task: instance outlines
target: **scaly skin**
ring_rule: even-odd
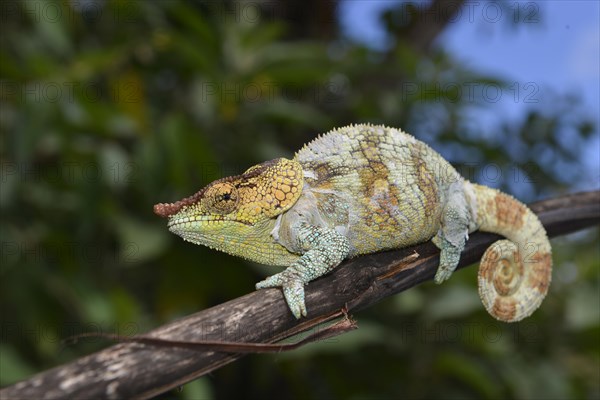
[[[496,318],[508,322],[517,321],[529,315],[539,306],[547,291],[551,276],[551,250],[545,231],[536,216],[520,202],[500,192],[465,181],[448,162],[424,143],[399,130],[382,126],[354,125],[334,130],[304,146],[291,161],[281,158],[254,166],[241,175],[215,181],[194,195],[175,203],[154,205],[155,214],[169,218],[169,229],[186,240],[264,264],[287,266],[285,270],[258,283],[257,288],[281,287],[291,311],[296,318],[307,315],[304,299],[304,285],[330,271],[347,258],[388,249],[404,247],[432,239],[441,250],[440,263],[435,279],[438,284],[449,278],[457,265],[469,234],[478,229],[501,234],[511,239],[497,242],[490,247],[482,259],[479,276],[480,295],[488,312]]]

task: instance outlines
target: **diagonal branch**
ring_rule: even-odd
[[[339,310],[346,306],[351,311],[365,308],[387,297],[410,288],[433,277],[438,264],[438,251],[430,242],[408,248],[364,256],[346,262],[332,273],[308,285],[306,289],[307,305],[311,318],[295,321],[289,312],[280,291],[275,289],[257,291],[173,322],[152,331],[147,335],[181,341],[193,341],[210,340],[261,343],[272,343],[311,328],[340,314]],[[139,343],[121,343],[41,373],[0,391],[1,398],[147,398],[183,384],[233,361],[243,355],[211,351],[196,351],[183,348],[168,348]],[[561,235],[600,224],[600,190],[564,196],[532,204],[531,208],[538,214],[550,237]],[[471,237],[461,259],[459,269],[478,261],[487,246],[500,236],[484,233],[474,233]]]

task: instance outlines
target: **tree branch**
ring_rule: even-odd
[[[332,273],[309,284],[306,288],[307,304],[310,318],[296,321],[288,310],[280,290],[274,289],[257,291],[173,322],[152,331],[147,336],[183,341],[195,341],[210,340],[261,343],[273,343],[340,315],[340,310],[346,305],[350,311],[363,309],[385,298],[433,278],[438,264],[438,251],[430,242],[403,249],[364,256],[347,261]],[[121,343],[41,373],[0,391],[0,398],[148,398],[190,381],[233,361],[243,355],[209,351],[197,351],[181,348],[168,348],[139,343]],[[600,224],[600,190],[564,196],[532,204],[531,208],[538,214],[550,237],[557,236]],[[484,233],[474,233],[461,257],[459,269],[479,260],[488,245],[500,236]]]

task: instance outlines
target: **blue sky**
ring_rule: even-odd
[[[582,100],[582,111],[596,121],[596,127],[600,126],[600,1],[554,0],[527,2],[509,2],[510,9],[498,13],[499,9],[485,0],[468,1],[457,18],[438,39],[436,44],[442,47],[470,69],[494,74],[516,84],[520,91],[516,98],[513,93],[506,93],[495,106],[493,114],[476,116],[482,124],[496,125],[500,118],[513,120],[522,117],[527,109],[534,105],[523,101],[530,95],[539,100],[538,107],[542,109],[552,101],[552,94],[576,93]],[[375,49],[385,47],[389,42],[379,24],[379,15],[385,9],[396,6],[398,2],[371,0],[346,0],[341,2],[339,9],[339,18],[346,35]],[[600,187],[600,134],[596,133],[583,157],[589,167],[585,174],[584,188]],[[528,22],[511,29],[510,21],[514,19]]]

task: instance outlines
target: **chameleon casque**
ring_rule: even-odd
[[[194,195],[174,203],[154,205],[154,213],[167,218],[169,230],[186,240],[260,263],[288,268],[258,283],[255,288],[281,287],[290,310],[296,318],[307,315],[304,297],[304,285],[332,270],[346,258],[411,245],[430,240],[441,250],[439,267],[435,276],[436,284],[447,280],[455,270],[469,233],[478,230],[497,233],[506,237],[490,246],[482,257],[478,275],[479,293],[486,310],[499,321],[514,322],[529,316],[541,303],[547,292],[551,279],[551,248],[545,230],[534,213],[519,201],[499,191],[464,180],[452,166],[429,146],[400,130],[382,126],[359,124],[335,129],[305,145],[291,160],[280,158],[255,165],[239,176],[228,177],[212,182]]]

